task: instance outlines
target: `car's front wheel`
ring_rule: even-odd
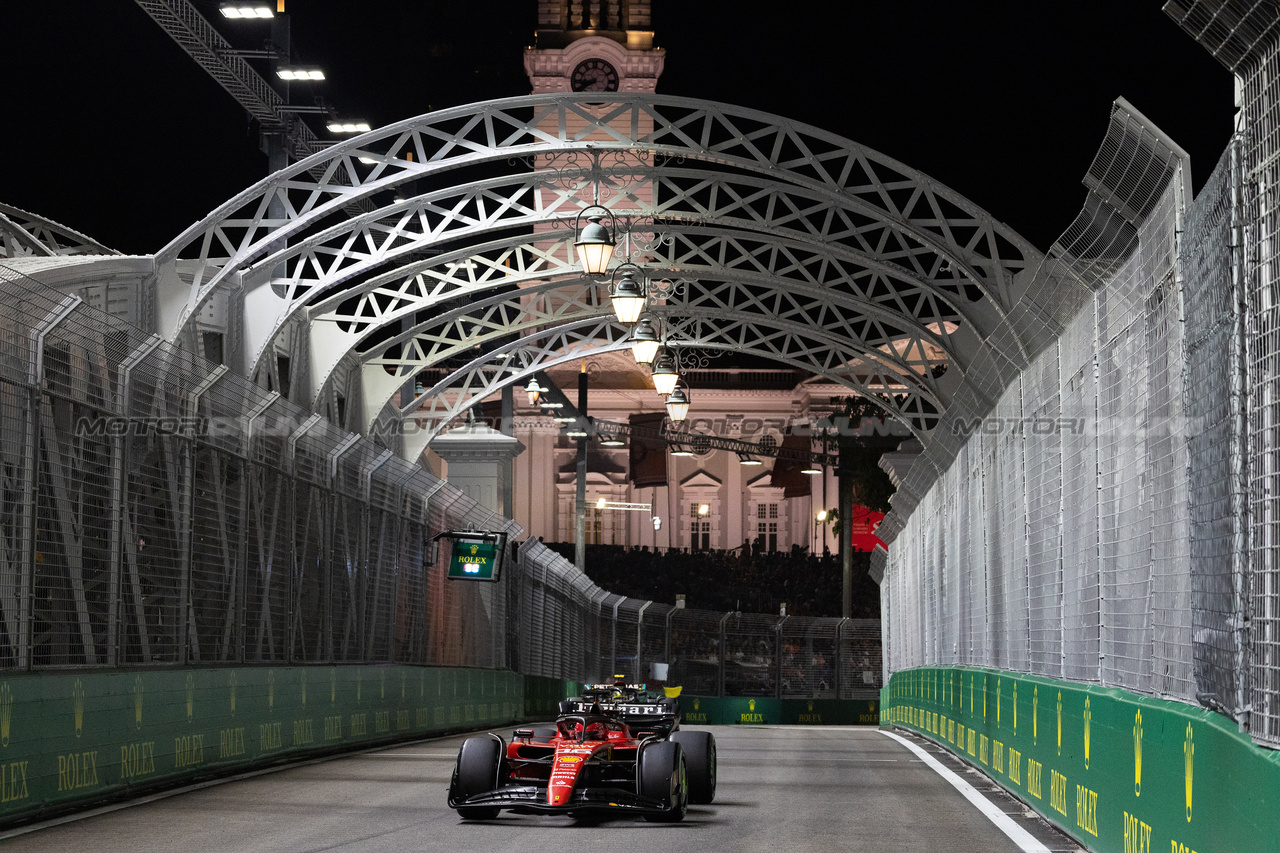
[[[668,811],[644,816],[646,820],[660,822],[677,822],[683,820],[687,811],[689,791],[683,750],[679,744],[668,741],[650,745],[641,752],[637,770],[639,781],[639,792],[642,796],[662,801],[668,805]]]
[[[463,800],[477,794],[486,793],[495,788],[502,757],[502,743],[494,737],[472,737],[465,740],[459,753],[455,774],[455,784],[451,799]],[[499,814],[498,807],[477,806],[456,808],[459,816],[465,819],[491,819]]]

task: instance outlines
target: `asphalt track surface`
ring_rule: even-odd
[[[187,853],[285,853],[291,851],[510,851],[514,853],[564,853],[568,851],[697,851],[703,853],[802,853],[825,851],[946,851],[950,853],[1015,853],[1021,849],[948,782],[904,745],[873,727],[708,727],[717,737],[720,781],[714,803],[691,807],[684,822],[667,826],[634,819],[600,821],[504,813],[495,821],[463,822],[444,802],[461,735],[313,762],[144,801],[14,835],[0,832],[0,845],[6,853],[61,851],[183,851]],[[949,767],[1054,852],[1080,849],[983,777],[917,736],[909,738]]]

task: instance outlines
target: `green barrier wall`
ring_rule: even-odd
[[[1155,850],[1173,853],[1278,853],[1280,847],[1280,753],[1259,748],[1228,719],[1200,708],[1119,691],[996,671],[967,668],[923,668],[896,673],[882,693],[881,723],[917,730],[978,767],[1090,849],[1102,853],[1144,853]]]
[[[867,724],[874,725],[880,723],[876,700],[781,700],[773,698],[710,697],[680,696],[683,723],[690,725],[765,724],[823,724],[838,725]]]
[[[522,718],[527,703],[521,676],[503,671],[392,666],[301,667],[18,674],[0,677],[0,825],[71,806],[313,754],[467,728],[506,724]],[[562,689],[563,681],[534,680],[534,695]]]

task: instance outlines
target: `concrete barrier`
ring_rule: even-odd
[[[921,668],[896,673],[882,692],[881,725],[906,727],[932,739],[988,775],[1091,850],[1101,853],[1144,853],[1155,850],[1182,853],[1280,851],[1280,753],[1258,747],[1226,717],[1192,706],[1116,690],[992,670],[968,668]]]
[[[307,756],[470,728],[505,725],[525,717],[527,680],[507,671],[368,665],[44,673],[0,675],[0,825],[119,797]],[[562,689],[563,682],[533,680],[533,698]]]

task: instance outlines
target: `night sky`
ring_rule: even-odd
[[[1100,143],[1113,99],[1122,95],[1189,152],[1197,191],[1227,144],[1233,115],[1231,75],[1160,11],[1159,0],[1014,0],[974,3],[835,0],[831,2],[751,4],[738,0],[653,0],[656,42],[668,52],[658,92],[738,104],[831,130],[912,166],[976,202],[1044,250],[1067,227],[1085,199],[1081,179]],[[267,172],[255,131],[238,105],[131,0],[28,0],[4,4],[0,73],[8,100],[0,141],[4,170],[0,201],[43,215],[127,253],[151,253]],[[536,0],[289,0],[295,58],[324,67],[330,78],[320,90],[346,116],[381,125],[447,106],[528,93],[520,51],[534,39]],[[260,47],[269,26],[222,21],[213,2],[195,4],[238,48]]]

